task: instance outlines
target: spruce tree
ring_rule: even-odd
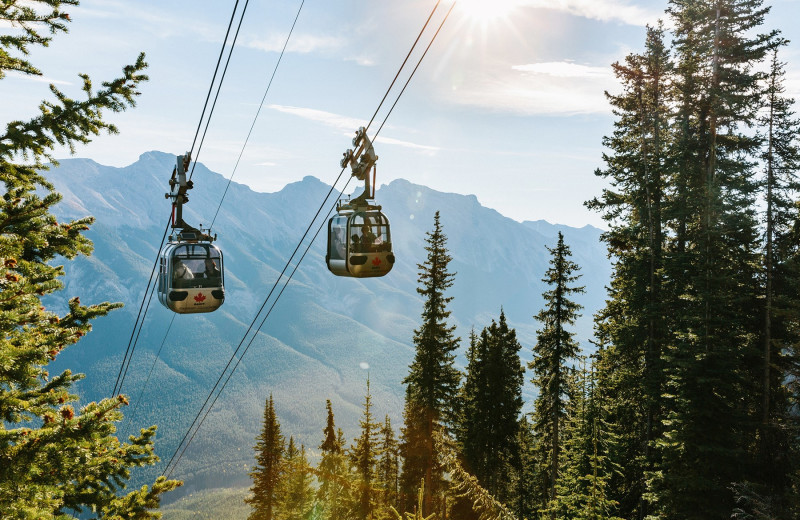
[[[797,297],[800,275],[796,259],[800,249],[794,227],[798,217],[796,202],[800,188],[797,176],[800,169],[800,123],[792,109],[794,100],[786,96],[784,63],[779,60],[779,51],[787,42],[779,38],[771,52],[770,69],[765,81],[765,109],[759,122],[764,136],[761,159],[764,166],[763,191],[765,200],[764,223],[764,307],[762,372],[758,392],[761,396],[759,438],[756,482],[762,483],[761,493],[774,498],[777,505],[787,503],[782,497],[790,488],[789,478],[796,464],[793,442],[798,430],[798,420],[792,409],[790,382],[795,376],[800,358],[794,345],[798,344],[798,317],[800,313],[800,301]]]
[[[434,230],[426,233],[426,261],[418,266],[419,274],[417,291],[424,299],[421,326],[414,331],[415,357],[403,382],[406,386],[403,436],[401,448],[403,463],[401,486],[404,496],[412,500],[421,479],[425,479],[425,515],[434,510],[433,497],[439,495],[443,489],[443,472],[434,446],[433,437],[435,431],[442,427],[451,427],[454,422],[454,402],[458,389],[460,374],[454,365],[459,339],[454,335],[455,327],[447,324],[450,313],[446,306],[453,298],[445,296],[445,291],[452,286],[455,274],[448,272],[448,265],[451,259],[446,247],[447,238],[442,229],[438,210],[434,217]]]
[[[304,446],[298,449],[291,435],[282,462],[282,475],[278,484],[278,489],[276,494],[275,517],[281,520],[309,520],[314,517],[314,492],[312,484],[312,477]]]
[[[671,2],[670,11],[675,27],[676,91],[678,111],[676,125],[676,168],[671,180],[677,198],[666,218],[674,231],[664,272],[679,297],[673,310],[673,338],[664,349],[665,376],[664,431],[657,443],[661,462],[650,479],[657,512],[667,518],[727,518],[733,499],[729,483],[752,475],[750,444],[756,435],[753,411],[759,408],[753,382],[760,381],[760,346],[758,340],[763,316],[759,313],[757,224],[755,217],[755,161],[760,139],[747,129],[755,124],[760,101],[758,63],[762,60],[773,35],[756,34],[767,11],[758,0],[719,0],[691,2]]]
[[[388,413],[379,432],[378,456],[376,481],[380,490],[381,489],[377,508],[378,518],[388,518],[390,507],[398,508],[399,504],[399,447]]]
[[[614,262],[607,306],[596,315],[597,335],[608,348],[602,351],[607,363],[616,367],[612,376],[599,381],[614,398],[609,404],[610,420],[620,426],[623,475],[613,480],[613,495],[621,502],[623,514],[643,518],[647,513],[647,505],[642,499],[645,488],[645,473],[654,469],[659,457],[650,446],[660,435],[663,410],[664,371],[662,353],[670,333],[670,315],[675,303],[663,275],[666,237],[664,213],[669,209],[668,185],[672,164],[668,155],[672,141],[670,128],[673,91],[671,86],[672,66],[669,52],[664,42],[664,28],[660,25],[648,28],[644,53],[628,55],[623,63],[614,63],[613,69],[623,89],[621,94],[607,96],[617,118],[612,136],[604,138],[604,144],[612,152],[603,156],[607,166],[595,173],[611,182],[601,197],[586,204],[601,213],[610,228],[602,237]]]
[[[77,296],[71,297],[64,315],[47,310],[41,300],[63,289],[64,268],[59,262],[92,253],[92,243],[83,234],[95,220],[90,217],[59,223],[50,210],[62,199],[45,177],[46,170],[56,162],[53,155],[60,144],[72,150],[102,133],[117,133],[116,127],[103,119],[104,112],[119,112],[135,105],[138,86],[147,79],[143,54],[133,64],[123,68],[122,75],[95,90],[89,77],[81,74],[83,99],[72,99],[51,84],[52,100],[44,101],[33,118],[8,122],[0,135],[0,176],[6,188],[0,204],[0,325],[0,508],[3,518],[61,518],[78,515],[106,518],[156,518],[161,494],[180,484],[160,477],[152,487],[123,494],[132,468],[154,464],[158,460],[153,451],[154,426],[122,443],[115,435],[127,399],[122,395],[80,406],[70,387],[84,376],[67,370],[51,376],[46,367],[66,348],[74,344],[91,330],[91,321],[121,306],[117,304],[82,305]],[[78,5],[76,0],[32,0],[31,2],[0,2],[0,19],[7,22],[6,33],[0,39],[0,80],[12,69],[28,76],[42,74],[27,58],[34,47],[47,46],[56,34],[66,32],[70,17],[63,7]]]
[[[253,509],[247,520],[272,520],[278,518],[275,511],[280,499],[279,489],[285,473],[284,461],[285,441],[275,412],[273,398],[271,394],[265,405],[263,424],[261,433],[256,437],[257,442],[254,448],[256,455],[256,464],[249,473],[254,483],[250,488],[252,495],[244,501],[251,505]]]
[[[374,421],[371,409],[372,408],[369,377],[368,380],[362,416],[360,421],[361,433],[350,450],[349,455],[351,464],[355,470],[358,481],[356,494],[357,512],[359,518],[370,519],[374,517],[376,497],[375,485],[378,437],[380,425]]]
[[[319,484],[316,497],[319,508],[319,517],[323,519],[336,520],[354,518],[351,491],[353,484],[346,455],[344,451],[345,441],[341,429],[337,430],[330,400],[326,400],[327,418],[325,427],[323,431],[324,437],[323,441],[319,447],[321,451],[321,459],[318,465],[317,478]]]
[[[483,330],[478,340],[472,335],[468,358],[467,371],[461,393],[463,404],[458,432],[462,446],[465,464],[485,489],[501,501],[509,501],[513,494],[513,480],[510,476],[516,474],[519,468],[518,428],[522,404],[522,389],[524,370],[519,358],[520,345],[516,338],[516,332],[509,328],[502,308],[498,322],[492,321],[491,325]]]
[[[568,518],[578,520],[621,520],[615,513],[619,503],[610,497],[610,477],[621,468],[610,460],[609,454],[615,446],[617,440],[605,418],[604,400],[595,389],[596,378],[593,367],[587,372],[584,359],[582,369],[570,371],[570,397],[565,432],[563,469],[557,483],[557,496],[550,508],[557,518]]]
[[[534,357],[529,366],[534,372],[533,382],[540,392],[535,402],[534,425],[538,444],[539,466],[546,468],[548,501],[552,502],[556,496],[556,485],[559,475],[564,434],[563,429],[567,412],[569,381],[569,365],[576,360],[580,352],[579,346],[569,328],[574,324],[581,306],[570,299],[571,295],[584,292],[584,287],[573,285],[580,275],[574,273],[580,268],[570,260],[571,251],[564,241],[563,233],[559,232],[556,248],[547,248],[551,255],[550,265],[543,280],[552,288],[544,293],[545,307],[535,317],[543,326],[537,333],[537,342],[533,349]],[[542,509],[545,504],[539,504]]]

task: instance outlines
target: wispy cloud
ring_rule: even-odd
[[[356,129],[367,124],[366,120],[344,116],[328,112],[310,108],[279,105],[269,105],[268,108],[284,113],[290,114],[305,119],[317,122],[342,131],[349,135]]]
[[[311,52],[336,50],[342,48],[345,43],[343,39],[339,37],[329,36],[318,36],[307,34],[296,34],[289,40],[286,51],[291,52],[306,54]],[[245,44],[248,47],[268,52],[280,52],[283,48],[286,41],[286,34],[272,34],[265,38],[253,38]]]
[[[8,71],[8,78],[12,79],[16,79],[36,82],[43,83],[66,86],[67,85],[72,85],[73,83],[69,81],[59,80],[51,78],[45,76],[31,75],[25,74],[15,71]]]
[[[593,113],[603,113],[611,111],[603,93],[616,87],[616,81],[610,68],[577,64],[569,61],[535,63],[512,66],[504,70],[494,70],[470,81],[465,82],[448,94],[448,99],[458,104],[477,106],[492,110],[534,115],[567,115]]]
[[[663,11],[658,9],[646,9],[624,0],[519,0],[519,5],[531,7],[550,9],[566,12],[573,15],[606,22],[616,21],[632,25],[643,26],[654,21],[663,16]]]
[[[269,108],[280,112],[289,114],[319,123],[335,129],[346,135],[351,135],[354,130],[367,124],[366,120],[350,117],[310,108],[278,105],[270,105]],[[377,141],[386,144],[400,146],[430,153],[434,153],[441,148],[420,144],[384,136],[379,136]]]

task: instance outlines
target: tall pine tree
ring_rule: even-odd
[[[595,173],[611,182],[601,197],[586,204],[601,213],[610,228],[602,237],[614,262],[607,306],[596,317],[598,338],[608,347],[601,350],[604,364],[616,369],[599,380],[606,393],[616,397],[608,403],[611,421],[619,426],[622,474],[613,478],[612,494],[621,504],[621,515],[643,519],[649,512],[644,499],[646,473],[655,469],[659,459],[652,445],[662,432],[664,379],[663,350],[670,337],[672,312],[680,303],[680,292],[673,292],[664,277],[666,233],[664,213],[670,211],[672,200],[668,196],[668,182],[675,161],[669,156],[673,140],[671,132],[672,77],[673,69],[669,52],[664,42],[664,28],[648,26],[644,54],[630,54],[622,63],[614,63],[613,69],[622,86],[621,94],[607,96],[617,118],[612,135],[603,140],[610,153],[603,156],[607,166]]]
[[[560,467],[568,400],[569,381],[568,377],[570,364],[576,360],[580,352],[579,345],[573,338],[574,333],[568,329],[574,324],[581,306],[570,299],[572,295],[584,292],[584,287],[574,285],[580,275],[575,274],[580,267],[570,260],[571,251],[564,241],[563,233],[559,232],[557,246],[549,249],[551,256],[550,265],[543,280],[552,288],[544,293],[545,307],[535,317],[543,326],[537,333],[537,343],[533,349],[534,357],[529,366],[534,372],[533,382],[540,392],[535,402],[534,427],[538,444],[539,466],[547,469],[547,498],[550,503],[556,498],[556,488]],[[539,508],[544,509],[545,504],[540,504]]]
[[[274,512],[280,499],[279,488],[284,474],[284,463],[285,442],[275,410],[273,398],[271,394],[265,405],[263,424],[261,433],[256,437],[257,442],[254,448],[256,453],[256,464],[250,473],[253,483],[251,490],[252,495],[244,500],[254,508],[247,520],[272,520],[278,518]]]
[[[442,229],[438,210],[434,217],[434,229],[426,234],[426,246],[427,258],[423,264],[418,264],[420,286],[416,290],[424,298],[421,326],[415,330],[414,341],[416,352],[408,374],[403,381],[406,386],[406,392],[401,450],[402,462],[401,488],[407,500],[413,500],[421,479],[425,479],[425,515],[434,510],[433,498],[443,491],[443,471],[434,446],[433,437],[435,430],[453,425],[453,405],[458,389],[460,374],[454,365],[456,349],[460,339],[454,336],[455,327],[447,324],[450,313],[446,306],[453,298],[445,295],[445,291],[452,286],[455,274],[448,272],[448,265],[451,259],[446,247],[447,238]],[[406,506],[410,508],[413,504],[407,502]]]
[[[753,411],[757,408],[754,383],[760,380],[760,349],[758,340],[761,320],[757,287],[758,237],[755,215],[755,158],[760,140],[747,129],[755,124],[760,101],[759,74],[754,70],[766,51],[772,35],[759,35],[756,31],[767,11],[758,0],[671,1],[669,10],[675,26],[676,88],[677,117],[674,156],[676,165],[671,180],[675,201],[666,217],[673,231],[664,270],[675,296],[673,340],[664,349],[665,374],[664,431],[657,443],[661,459],[651,481],[657,512],[666,518],[727,518],[731,510],[730,482],[752,473],[745,462],[752,459],[748,449],[755,435]]]
[[[128,402],[123,395],[77,407],[78,397],[69,390],[83,376],[67,370],[51,376],[46,367],[64,349],[72,345],[91,330],[91,321],[120,306],[115,304],[82,305],[77,296],[71,298],[63,316],[44,308],[41,299],[62,289],[63,261],[92,253],[92,244],[83,234],[95,220],[88,218],[59,223],[50,209],[62,199],[44,175],[59,144],[72,150],[103,132],[116,133],[118,129],[103,119],[104,112],[119,112],[135,105],[138,86],[148,78],[142,72],[146,65],[142,54],[134,64],[124,67],[122,75],[95,90],[89,77],[81,74],[83,99],[73,99],[52,85],[53,100],[44,101],[33,118],[8,122],[0,135],[0,177],[6,189],[0,201],[0,372],[0,510],[4,518],[62,518],[76,514],[144,519],[159,516],[149,510],[158,507],[161,494],[179,485],[160,477],[153,486],[121,495],[134,467],[154,464],[158,459],[153,452],[154,426],[123,442],[118,441],[115,424],[122,419],[121,408]],[[63,8],[79,4],[76,0],[34,0],[30,2],[0,2],[0,19],[7,23],[0,41],[0,80],[10,70],[39,77],[41,73],[27,58],[34,48],[48,45],[56,34],[66,32],[70,16]]]

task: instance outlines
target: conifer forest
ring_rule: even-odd
[[[449,290],[457,278],[439,210],[425,237],[424,257],[416,267],[420,313],[409,339],[416,353],[406,372],[401,425],[376,414],[366,378],[358,430],[349,440],[338,425],[331,400],[318,405],[326,411],[317,444],[307,447],[282,426],[272,394],[265,399],[259,434],[252,444],[251,486],[245,499],[250,520],[788,520],[800,517],[800,118],[786,88],[785,37],[763,28],[770,6],[760,0],[670,0],[662,22],[654,19],[640,48],[611,65],[620,89],[605,96],[613,111],[613,131],[604,137],[603,166],[593,173],[608,186],[585,204],[607,224],[602,237],[613,267],[604,308],[594,316],[594,339],[587,345],[576,340],[574,326],[584,309],[574,300],[586,287],[565,233],[547,247],[550,262],[541,273],[544,306],[529,310],[537,329],[535,344],[522,345],[501,307],[488,323],[475,323],[467,338],[457,336]],[[84,236],[94,219],[59,222],[50,210],[62,198],[46,177],[57,145],[80,146],[99,134],[117,132],[103,117],[134,107],[147,65],[143,55],[97,89],[85,75],[82,100],[73,100],[52,86],[54,101],[44,102],[31,120],[10,122],[0,133],[0,173],[5,187],[0,210],[0,519],[160,518],[159,502],[182,483],[162,476],[140,489],[128,490],[132,470],[157,463],[154,425],[124,440],[115,433],[128,399],[123,395],[81,405],[72,387],[84,375],[48,372],[47,365],[91,330],[91,321],[112,312],[119,304],[83,305],[76,296],[65,315],[48,310],[42,300],[63,287],[59,279],[75,257],[91,255],[92,242]],[[34,0],[48,9],[35,13],[14,1],[0,1],[0,18],[25,25],[21,37],[0,36],[0,81],[8,71],[39,73],[27,57],[29,47],[44,46],[70,22],[64,9],[76,0]],[[533,403],[522,401],[526,382],[537,390]],[[533,354],[530,364],[520,361],[523,349]]]

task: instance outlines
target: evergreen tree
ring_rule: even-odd
[[[607,167],[595,173],[611,182],[601,197],[586,204],[591,208],[600,211],[610,229],[602,235],[614,264],[607,305],[596,317],[598,338],[609,347],[602,350],[605,363],[616,368],[599,382],[614,399],[608,403],[610,420],[620,427],[620,459],[624,472],[612,480],[612,494],[621,504],[621,514],[642,519],[648,512],[647,505],[642,499],[645,488],[645,472],[653,470],[658,463],[658,454],[650,447],[662,432],[664,378],[663,349],[670,337],[672,311],[679,303],[679,294],[671,294],[664,277],[666,233],[664,213],[671,208],[667,185],[672,167],[669,152],[672,142],[670,127],[673,90],[671,86],[672,64],[664,40],[664,29],[660,26],[648,27],[644,53],[628,55],[623,63],[614,63],[613,69],[623,88],[622,94],[607,96],[617,118],[612,136],[604,138],[604,144],[613,153],[603,156]]]
[[[478,341],[472,333],[468,359],[467,373],[461,391],[463,406],[458,430],[465,463],[484,488],[501,501],[509,501],[513,493],[513,479],[508,476],[518,473],[519,465],[518,427],[522,404],[522,389],[524,370],[519,358],[520,345],[516,338],[516,331],[509,329],[503,310],[498,322],[492,321],[491,325],[483,330]]]
[[[135,64],[124,67],[122,75],[94,90],[89,76],[81,75],[84,100],[74,100],[51,84],[54,99],[41,103],[38,114],[27,121],[10,121],[0,135],[0,177],[6,188],[0,203],[0,329],[0,508],[3,518],[63,518],[77,514],[108,518],[157,518],[160,495],[180,484],[161,477],[151,486],[119,496],[126,486],[132,468],[154,464],[158,460],[153,451],[154,426],[123,443],[114,436],[126,399],[123,395],[77,407],[78,397],[70,392],[72,384],[84,377],[67,370],[51,377],[46,367],[66,348],[91,331],[90,321],[120,306],[115,304],[82,305],[78,297],[71,298],[64,316],[47,310],[40,299],[61,290],[64,268],[57,262],[91,254],[92,244],[83,234],[95,220],[88,218],[59,223],[50,209],[62,199],[44,175],[59,144],[72,150],[103,132],[116,133],[117,129],[102,118],[105,111],[119,112],[135,105],[138,85],[146,80],[144,56],[140,55]],[[33,47],[47,46],[55,34],[66,31],[70,16],[61,8],[78,4],[76,0],[32,0],[31,2],[0,2],[0,18],[8,23],[0,42],[0,80],[11,69],[26,75],[42,75],[27,58]]]
[[[556,517],[580,520],[622,520],[613,514],[619,504],[609,496],[610,476],[620,468],[611,462],[608,454],[615,438],[604,418],[605,414],[601,402],[602,398],[595,391],[595,379],[594,370],[587,372],[585,362],[581,371],[571,370],[568,415],[565,432],[563,469],[557,483],[557,496],[551,507]]]
[[[318,466],[317,477],[319,484],[316,497],[320,511],[319,518],[334,520],[346,520],[354,518],[351,493],[352,479],[350,475],[348,462],[344,451],[345,441],[341,429],[337,430],[335,426],[334,416],[330,399],[326,401],[327,415],[326,426],[323,431],[324,439],[319,448],[322,452],[321,459]]]
[[[447,324],[450,313],[446,305],[453,299],[444,295],[446,289],[452,286],[455,275],[447,271],[451,258],[446,248],[447,239],[442,229],[438,210],[434,218],[434,230],[426,233],[426,261],[418,266],[419,274],[417,291],[424,299],[421,326],[415,330],[414,339],[416,353],[408,374],[403,381],[406,386],[404,417],[405,426],[402,430],[401,454],[403,461],[401,479],[401,488],[405,497],[412,498],[421,479],[425,479],[425,514],[434,510],[433,497],[439,495],[443,488],[443,473],[433,444],[433,434],[439,428],[452,426],[454,422],[453,404],[457,394],[460,375],[454,364],[459,338],[454,336],[455,327]]]
[[[280,520],[309,520],[313,518],[314,508],[314,491],[312,485],[312,478],[304,446],[301,445],[300,450],[296,447],[293,437],[290,436],[289,443],[282,461],[282,474],[278,484],[278,489],[276,494],[275,517]]]
[[[733,500],[729,484],[743,476],[752,476],[750,445],[756,436],[754,416],[760,394],[753,391],[760,378],[760,347],[757,341],[763,320],[759,311],[757,230],[754,205],[757,186],[754,177],[759,138],[747,129],[755,124],[760,101],[759,78],[755,68],[765,54],[772,36],[755,33],[767,12],[758,0],[711,0],[692,2],[671,2],[669,11],[675,24],[676,88],[677,106],[675,168],[671,181],[676,199],[666,217],[673,231],[664,273],[670,281],[677,305],[673,309],[674,327],[670,344],[664,347],[665,380],[664,431],[656,444],[660,451],[660,465],[652,474],[651,484],[658,513],[667,518],[695,519],[728,518]]]
[[[543,326],[537,333],[537,342],[534,348],[534,358],[528,366],[534,371],[533,382],[540,391],[535,403],[534,429],[537,434],[539,465],[545,468],[548,482],[547,499],[552,502],[556,496],[556,488],[560,467],[560,457],[563,446],[563,427],[566,416],[569,363],[574,361],[579,354],[579,346],[569,329],[574,323],[582,307],[571,300],[570,295],[584,292],[584,287],[573,285],[580,275],[574,274],[579,268],[570,258],[571,251],[564,241],[563,233],[559,232],[556,248],[548,248],[552,257],[544,281],[552,288],[544,293],[545,307],[535,317]]]
[[[792,403],[789,382],[796,377],[800,359],[794,345],[798,344],[798,317],[800,313],[800,302],[797,297],[800,277],[796,260],[800,251],[793,227],[798,218],[796,202],[800,188],[797,177],[800,168],[800,123],[792,110],[793,100],[785,95],[785,64],[778,59],[778,50],[787,43],[779,39],[771,53],[770,71],[765,82],[765,110],[760,122],[764,135],[764,144],[761,157],[764,167],[763,189],[765,196],[764,257],[764,329],[761,387],[761,423],[757,464],[759,471],[756,481],[764,483],[761,491],[768,496],[781,497],[790,487],[789,479],[795,464],[792,438],[797,436],[798,426]],[[787,501],[778,499],[776,503],[781,504]]]
[[[368,378],[362,417],[360,421],[361,434],[350,450],[350,461],[355,470],[358,481],[356,496],[358,518],[372,519],[374,515],[376,498],[375,485],[378,437],[380,425],[373,420],[371,405],[370,383]]]
[[[253,509],[247,520],[278,520],[275,511],[280,499],[279,487],[285,472],[284,463],[285,441],[275,412],[273,399],[271,394],[266,402],[262,430],[256,438],[257,442],[254,448],[256,455],[256,464],[250,473],[253,483],[251,488],[252,496],[246,498],[245,502],[251,505]]]
[[[376,481],[381,492],[376,510],[379,518],[387,518],[391,507],[397,508],[399,504],[399,447],[388,413],[379,432],[378,456]]]
[[[509,504],[518,519],[534,519],[537,510],[536,489],[545,487],[536,482],[541,473],[537,472],[535,448],[536,444],[533,431],[527,415],[523,415],[520,420],[518,431],[518,444],[520,453],[519,468],[515,480],[515,492],[512,503]]]

